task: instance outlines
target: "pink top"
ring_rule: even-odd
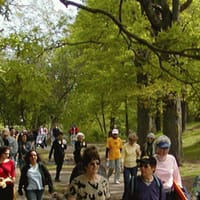
[[[182,183],[180,174],[179,170],[175,157],[173,155],[167,154],[165,158],[161,160],[160,161],[157,154],[155,157],[157,161],[157,164],[155,174],[156,175],[160,178],[163,184],[164,189],[170,189],[173,185],[173,179],[182,189]]]

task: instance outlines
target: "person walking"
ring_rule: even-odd
[[[18,152],[18,165],[20,169],[21,170],[25,164],[25,162],[24,158],[27,153],[32,149],[33,149],[32,146],[31,142],[27,140],[27,133],[21,133],[20,138],[19,136],[18,147],[19,145]]]
[[[13,160],[9,158],[10,150],[11,149],[7,146],[1,146],[0,149],[0,195],[1,199],[9,200],[13,200],[14,198],[14,183],[16,176],[15,164]]]
[[[154,173],[156,169],[156,159],[153,157],[144,156],[139,160],[138,161],[138,167],[139,165],[141,175],[136,176],[132,176],[130,183],[130,191],[128,192],[129,198],[128,196],[128,200],[165,200],[166,198],[163,188],[163,185],[161,181],[158,177],[154,175]]]
[[[84,173],[79,176],[74,178],[69,186],[69,187],[64,196],[67,200],[92,200],[90,199],[99,200],[106,200],[110,199],[110,193],[108,179],[98,173],[100,164],[100,156],[95,146],[90,146],[85,149],[83,153],[83,165],[85,170]]]
[[[140,158],[141,154],[140,145],[138,144],[137,143],[138,138],[136,134],[134,133],[130,133],[128,136],[128,142],[123,145],[122,150],[122,164],[123,168],[124,184],[124,191],[122,199],[125,200],[127,200],[127,198],[129,187],[130,178],[133,176],[137,177],[137,159]]]
[[[87,145],[85,141],[85,135],[81,132],[80,131],[77,135],[77,140],[75,142],[75,149],[73,153],[74,155],[74,160],[77,165],[79,162],[81,162],[82,159],[81,152],[82,149],[87,147]]]
[[[48,170],[45,166],[41,161],[40,157],[36,151],[35,150],[31,150],[26,154],[25,159],[26,164],[22,169],[19,181],[18,190],[19,195],[23,195],[23,189],[24,189],[27,200],[42,200],[44,192],[45,186],[46,185],[48,185],[49,189],[49,193],[52,194],[54,190],[52,181],[51,176]]]
[[[70,137],[70,141],[72,146],[73,152],[75,149],[75,142],[77,137],[78,131],[79,133],[79,129],[74,123],[71,128],[69,130]]]
[[[3,145],[8,146],[10,149],[10,158],[14,160],[17,164],[16,158],[18,151],[18,143],[16,139],[14,139],[16,138],[12,136],[11,137],[10,132],[8,128],[4,128],[2,131],[2,136],[4,143]]]
[[[55,180],[56,182],[60,182],[61,181],[60,178],[60,173],[62,169],[63,164],[65,156],[65,151],[67,148],[66,140],[64,139],[63,138],[63,134],[60,130],[57,135],[57,137],[54,141],[51,147],[49,154],[49,162],[51,159],[53,153],[54,157],[54,160],[56,164],[56,173]]]
[[[155,137],[154,133],[150,133],[152,132],[148,133],[146,137],[146,141],[142,147],[142,155],[140,156],[144,157],[142,156],[147,156],[152,157],[155,153],[155,147],[154,143],[155,141]]]
[[[116,184],[120,184],[120,165],[122,145],[122,141],[120,137],[118,137],[119,131],[118,129],[113,129],[112,132],[112,136],[108,138],[107,137],[106,154],[106,159],[107,159],[109,163],[108,168],[108,178],[112,175],[114,170],[115,170],[114,183]]]
[[[166,194],[166,200],[174,200],[176,195],[173,188],[173,182],[175,182],[181,187],[179,188],[183,188],[182,183],[180,172],[175,158],[173,155],[169,154],[169,152],[171,144],[171,140],[165,135],[160,135],[155,142],[156,148],[156,152],[155,157],[157,161],[157,166],[155,171],[155,175],[157,175],[161,180],[163,184],[164,190]]]
[[[72,171],[70,175],[69,182],[70,184],[74,178],[85,173],[85,169],[83,161],[83,156],[81,153],[81,159],[80,159],[81,161],[76,164],[74,168],[73,167]],[[99,167],[98,168],[98,174],[102,175],[103,177],[107,178],[107,176],[106,169],[104,165],[100,163]],[[96,153],[98,153],[98,150],[97,148],[94,148],[94,146],[89,146],[88,148],[92,149],[90,150],[91,154],[96,154],[92,151],[97,151]],[[84,149],[85,151],[85,148]]]

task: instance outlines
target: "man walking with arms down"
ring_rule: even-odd
[[[111,176],[114,170],[115,170],[114,183],[119,184],[120,176],[120,162],[121,158],[122,142],[121,138],[118,137],[119,131],[118,129],[113,129],[112,132],[112,136],[107,139],[106,152],[106,159],[109,160],[108,178],[109,177]]]

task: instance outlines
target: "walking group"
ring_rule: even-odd
[[[27,139],[27,134],[21,132],[20,142],[11,133],[11,129],[3,129],[1,133],[0,142],[0,197],[9,200],[16,199],[16,189],[19,195],[25,195],[27,200],[42,200],[44,195],[45,187],[48,184],[48,190],[53,199],[72,200],[112,200],[110,188],[110,184],[121,184],[122,181],[124,187],[120,199],[125,200],[166,200],[187,199],[182,190],[183,187],[180,172],[175,157],[169,153],[171,143],[170,138],[165,135],[157,137],[152,133],[147,134],[145,143],[141,146],[137,143],[138,138],[137,134],[131,131],[129,133],[126,142],[121,139],[119,129],[115,128],[111,130],[111,134],[107,139],[105,157],[106,161],[102,163],[103,157],[96,146],[87,144],[85,140],[85,134],[79,131],[75,126],[69,131],[72,145],[74,161],[74,167],[69,178],[69,183],[66,187],[63,195],[55,191],[54,182],[60,182],[60,175],[65,159],[65,152],[67,148],[67,143],[63,136],[63,132],[56,126],[52,130],[52,134],[55,138],[51,141],[51,145],[48,156],[48,160],[54,159],[56,166],[56,172],[54,181],[52,180],[52,176],[47,167],[41,159],[37,149],[36,143]],[[20,173],[18,188],[15,188],[16,174],[16,167],[19,167]],[[43,148],[48,145],[45,140]],[[44,130],[40,127],[40,132]],[[123,175],[121,178],[121,171]]]
[[[107,140],[106,157],[109,163],[108,178],[112,175],[113,171],[115,171],[114,178],[114,184],[120,184],[120,166],[122,166],[124,187],[124,191],[122,196],[122,200],[166,200],[189,199],[189,196],[186,196],[187,192],[183,187],[180,172],[175,157],[169,153],[170,148],[171,144],[170,138],[165,135],[161,135],[157,139],[153,133],[148,133],[146,137],[146,141],[141,147],[137,142],[138,138],[136,134],[130,131],[128,136],[127,141],[124,145],[119,136],[119,129],[113,129],[111,136]]]

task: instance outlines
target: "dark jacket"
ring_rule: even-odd
[[[64,142],[63,141],[59,141],[57,138],[53,143],[51,149],[49,153],[49,158],[50,160],[53,152],[54,154],[54,159],[57,160],[63,160],[65,156],[65,150],[67,147],[67,145],[62,143]]]
[[[39,169],[42,179],[42,183],[44,188],[46,184],[47,186],[48,184],[49,189],[49,193],[52,193],[54,189],[53,188],[53,184],[50,173],[49,172],[45,166],[40,162],[38,163],[39,167]],[[25,165],[22,169],[20,178],[18,188],[18,192],[21,194],[23,194],[22,191],[23,188],[26,192],[26,189],[28,185],[28,179],[27,174],[28,170],[30,167],[30,165]]]
[[[76,141],[75,144],[75,151],[73,152],[74,156],[75,163],[77,164],[82,161],[81,150],[82,148],[86,148],[87,146],[86,142],[83,143],[82,141]]]

